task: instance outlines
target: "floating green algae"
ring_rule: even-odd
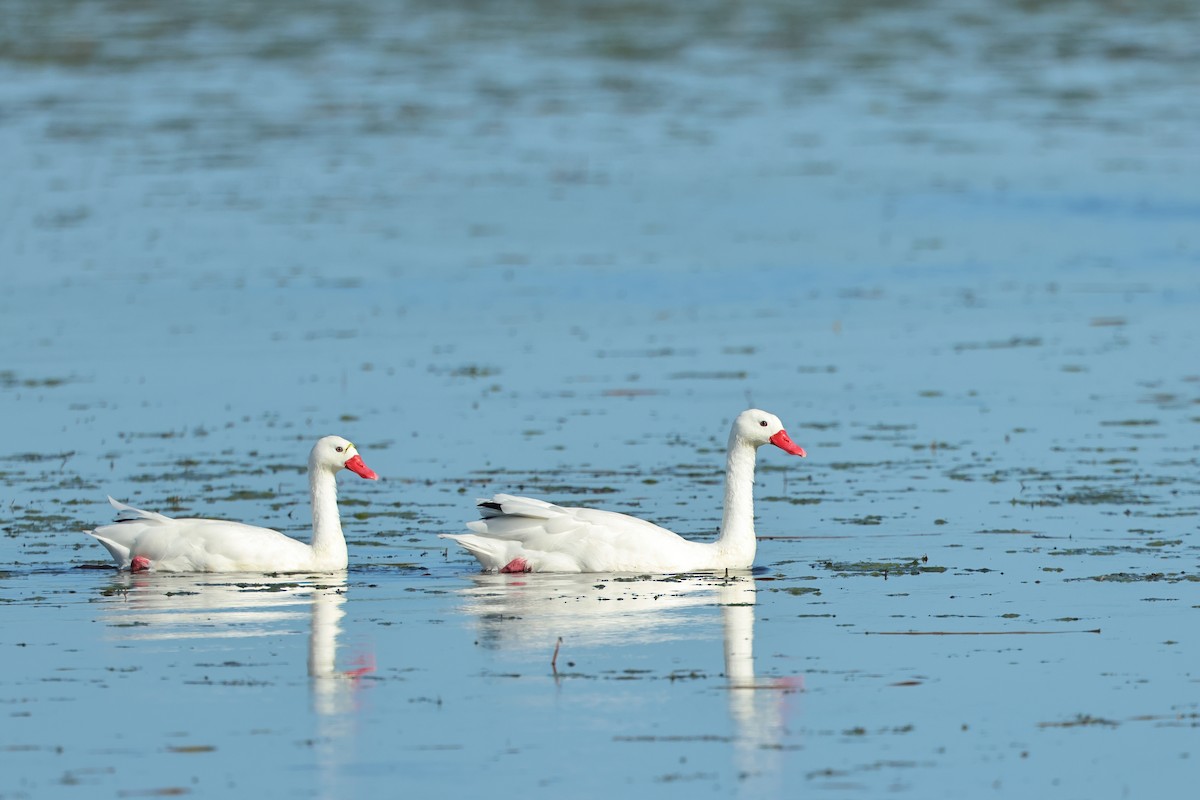
[[[926,557],[904,560],[881,561],[843,562],[828,561],[821,563],[822,567],[834,572],[838,577],[847,576],[858,576],[885,577],[892,575],[908,574],[913,575],[924,573],[944,573],[947,568],[943,566],[928,566]]]
[[[1128,583],[1141,582],[1165,582],[1169,583],[1188,582],[1200,582],[1200,575],[1184,573],[1164,573],[1158,572],[1141,574],[1137,573],[1119,572],[1095,576],[1065,579],[1069,582],[1089,580],[1100,582]]]
[[[819,588],[813,587],[787,587],[785,588],[772,588],[772,591],[781,591],[796,596],[800,596],[810,594],[820,595],[821,592]]]

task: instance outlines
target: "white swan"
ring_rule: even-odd
[[[191,518],[177,519],[135,508],[108,498],[117,513],[117,522],[87,532],[107,548],[118,567],[139,571],[150,569],[167,572],[325,572],[345,569],[349,560],[338,511],[335,473],[344,467],[369,480],[377,480],[377,474],[367,467],[351,442],[337,436],[327,436],[317,442],[309,455],[308,468],[313,518],[312,544],[307,544],[273,530],[230,521]]]
[[[724,514],[719,536],[714,543],[691,542],[666,529],[634,517],[606,511],[583,508],[564,508],[536,499],[502,494],[477,502],[484,519],[466,524],[472,533],[439,535],[454,541],[476,557],[485,570],[505,572],[637,572],[665,573],[721,569],[745,569],[752,565],[756,549],[752,492],[757,447],[770,443],[793,455],[805,456],[805,451],[791,440],[777,416],[754,408],[741,413],[734,421],[728,442]]]

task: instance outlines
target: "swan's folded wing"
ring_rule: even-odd
[[[544,501],[533,498],[503,494],[498,494],[489,499],[480,499],[475,502],[483,519],[510,515],[535,519],[549,519],[567,514],[569,510]]]
[[[166,516],[158,513],[139,509],[116,500],[110,496],[108,498],[109,502],[117,512],[116,517],[117,522],[142,521],[171,522],[172,518]]]
[[[532,498],[508,495],[497,495],[491,499],[478,502],[482,519],[467,523],[467,528],[476,534],[511,541],[519,541],[532,548],[546,547],[545,538],[574,537],[573,547],[578,547],[597,536],[608,539],[630,536],[637,540],[664,538],[676,541],[677,536],[655,524],[623,514],[595,509],[559,506]],[[559,549],[565,545],[561,542],[549,545],[550,549]]]
[[[579,519],[572,513],[575,509],[565,509],[546,502],[527,497],[499,494],[491,498],[476,500],[481,519],[465,523],[471,533],[459,534],[440,534],[438,537],[454,541],[477,558],[485,569],[500,570],[515,559],[546,548],[556,549],[549,540],[564,534],[581,534],[587,531],[589,524]]]
[[[507,513],[496,514],[467,523],[466,527],[474,533],[494,538],[522,542],[530,546],[536,546],[536,542],[547,536],[574,535],[582,535],[592,524],[581,519],[566,509],[558,509],[558,513],[534,516],[521,514]]]

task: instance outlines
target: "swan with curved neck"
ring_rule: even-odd
[[[668,573],[702,570],[749,568],[756,553],[753,507],[753,485],[757,448],[771,443],[789,454],[805,456],[805,451],[791,440],[777,416],[754,408],[741,413],[734,421],[728,441],[723,520],[718,538],[712,543],[693,542],[659,526],[631,516],[596,509],[562,507],[531,498],[501,494],[477,503],[483,518],[466,524],[471,533],[440,535],[454,541],[477,558],[484,570],[504,572],[642,572]]]
[[[339,517],[335,473],[345,468],[368,480],[377,480],[377,474],[366,466],[354,445],[340,436],[327,436],[318,441],[309,455],[308,468],[313,520],[312,544],[301,542],[277,531],[238,522],[193,518],[177,519],[133,507],[108,498],[117,513],[117,522],[88,532],[108,550],[117,566],[137,571],[194,572],[326,572],[346,569],[349,556]]]

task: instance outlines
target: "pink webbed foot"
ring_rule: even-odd
[[[130,566],[130,571],[134,573],[142,572],[150,570],[151,562],[149,558],[142,556],[137,556],[132,559]]]
[[[532,568],[526,559],[518,557],[512,560],[498,571],[501,573],[520,573],[531,572]]]
[[[351,669],[343,673],[348,678],[356,679],[375,672],[376,667],[375,658],[373,652],[368,652],[357,657],[352,662],[355,666]]]

